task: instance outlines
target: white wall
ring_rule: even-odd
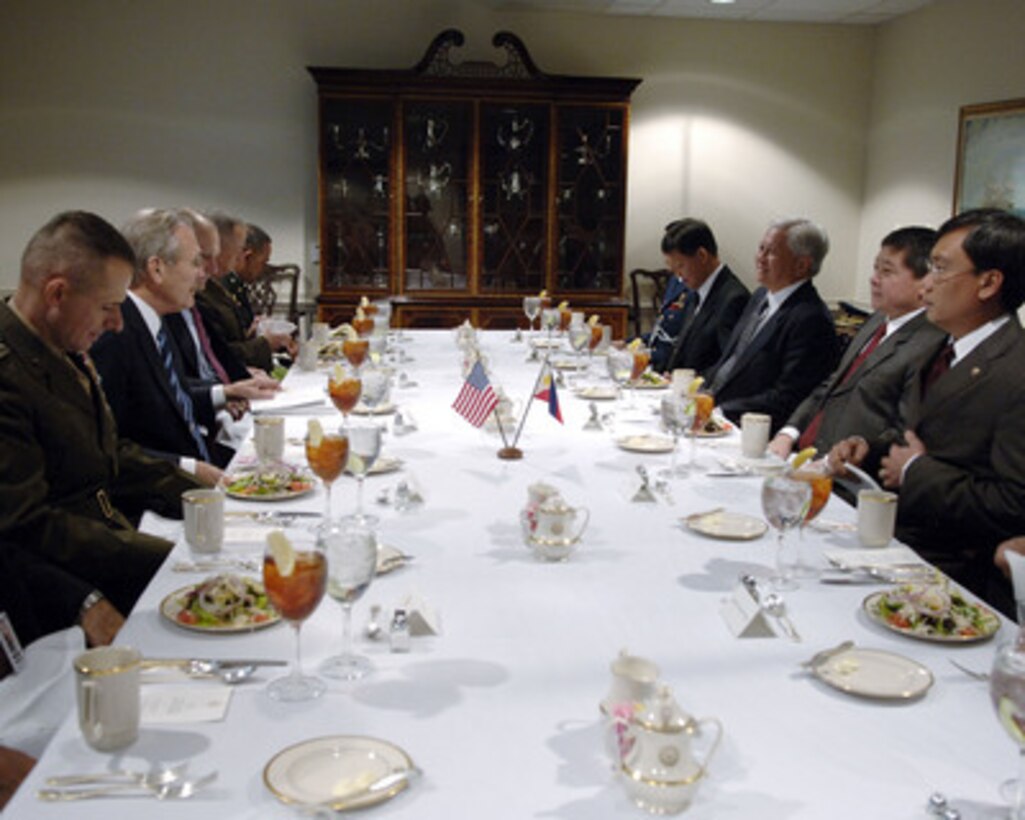
[[[881,28],[874,74],[876,80],[868,142],[868,163],[856,287],[859,299],[868,300],[868,278],[879,241],[891,228],[914,223],[936,226],[952,215],[958,131],[959,108],[966,105],[1025,97],[1025,3],[1020,0],[941,0],[933,5]]]
[[[820,283],[826,296],[846,295],[857,250],[874,35],[872,29],[834,26],[759,25],[562,14],[496,14],[467,0],[434,3],[421,0],[176,0],[2,0],[0,21],[0,288],[13,286],[24,241],[55,211],[72,207],[92,208],[118,224],[139,207],[184,204],[233,210],[272,233],[277,261],[299,261],[308,272],[307,255],[316,235],[315,160],[315,87],[304,68],[308,65],[407,67],[415,64],[434,35],[449,26],[467,34],[466,59],[497,59],[489,41],[495,30],[511,29],[524,40],[542,71],[642,77],[633,112],[626,267],[661,265],[658,243],[664,223],[689,213],[706,217],[719,234],[725,257],[750,281],[754,248],[768,220],[781,215],[806,214],[821,220],[835,241]]]

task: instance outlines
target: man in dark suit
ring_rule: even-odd
[[[661,243],[667,266],[689,289],[680,314],[679,325],[670,353],[661,370],[668,371],[678,368],[688,368],[700,373],[718,361],[751,294],[728,267],[720,262],[716,240],[709,226],[701,220],[686,218],[670,224]]]
[[[904,442],[892,445],[882,460],[879,474],[885,486],[899,490],[897,536],[960,583],[984,596],[992,577],[994,552],[1001,541],[1021,534],[1025,513],[1025,337],[1015,312],[1025,298],[1025,220],[1003,211],[982,208],[953,217],[940,227],[925,285],[924,299],[929,319],[949,335],[936,346],[920,370],[919,390],[912,391]],[[870,444],[860,437],[839,442],[830,453],[830,462],[864,463]]]
[[[93,642],[108,642],[172,546],[168,541],[138,532],[130,521],[149,508],[165,516],[181,517],[180,493],[198,484],[168,463],[145,456],[138,446],[120,436],[86,351],[104,331],[116,333],[122,325],[120,309],[135,264],[132,249],[114,228],[97,216],[83,212],[61,213],[36,233],[24,251],[18,288],[9,303],[0,306],[0,549],[12,544],[74,577],[82,583],[50,587],[48,607],[70,619],[73,613]]]
[[[813,446],[821,453],[827,453],[833,444],[851,435],[860,434],[882,450],[902,436],[909,397],[921,362],[943,333],[926,319],[922,298],[930,251],[935,240],[935,230],[923,227],[908,227],[893,231],[884,238],[876,256],[871,281],[871,301],[874,312],[855,335],[836,369],[800,405],[770,444],[770,450],[785,460],[794,448]]]
[[[207,327],[196,305],[191,308],[164,316],[165,326],[180,351],[186,377],[192,385],[206,385],[211,388],[216,406],[225,408],[217,413],[221,441],[229,445],[248,435],[248,423],[236,424],[245,417],[251,399],[270,398],[281,389],[279,382],[258,370],[251,374],[215,330]],[[202,267],[197,287],[197,295],[217,271],[219,248],[218,232],[213,223],[197,212],[183,208],[180,212],[193,229],[200,248]]]
[[[759,412],[771,415],[773,431],[779,429],[797,406],[832,369],[835,363],[837,342],[831,315],[812,283],[828,250],[828,238],[820,227],[805,219],[792,219],[771,224],[760,244],[756,259],[757,278],[762,285],[751,297],[727,344],[719,361],[703,374],[709,389],[724,414],[737,424],[744,412]]]
[[[198,242],[187,220],[176,210],[149,210],[135,217],[122,230],[135,252],[137,263],[132,286],[123,305],[124,329],[120,334],[106,333],[91,350],[121,432],[151,452],[178,463],[205,483],[215,484],[234,453],[216,441],[216,408],[217,397],[208,385],[192,384],[185,378],[180,352],[165,328],[162,317],[191,307],[201,273],[201,260]]]

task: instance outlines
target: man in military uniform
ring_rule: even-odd
[[[294,356],[298,350],[293,338],[280,334],[258,335],[247,297],[244,302],[232,289],[240,293],[244,285],[237,272],[246,256],[247,225],[239,219],[217,212],[206,215],[217,226],[221,247],[217,271],[196,295],[196,300],[205,324],[224,339],[232,351],[248,366],[258,368],[268,373],[273,369],[272,353],[276,350],[284,350]],[[270,252],[270,244],[268,236],[266,257],[261,255],[265,264]]]
[[[91,590],[73,609],[92,643],[108,643],[171,548],[170,542],[138,532],[131,522],[147,508],[166,516],[181,517],[180,493],[199,484],[168,463],[145,456],[136,445],[120,437],[86,350],[107,330],[119,331],[122,325],[120,308],[134,268],[134,253],[121,235],[100,217],[84,212],[66,212],[55,217],[35,234],[24,251],[18,288],[8,304],[0,304],[0,502],[0,551],[27,550],[87,583]],[[3,584],[19,583],[18,578],[4,577]]]

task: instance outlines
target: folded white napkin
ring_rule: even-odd
[[[1007,550],[1005,553],[1011,572],[1014,595],[1016,601],[1020,605],[1025,603],[1025,555],[1012,550]]]
[[[300,388],[286,388],[277,393],[273,398],[268,399],[252,400],[251,405],[253,414],[261,414],[278,413],[299,408],[326,405],[328,400],[323,385]]]
[[[25,662],[20,671],[0,681],[0,744],[14,748],[38,758],[74,704],[74,687],[72,681],[72,660],[85,649],[84,632],[77,626],[42,637],[24,649]]]
[[[923,563],[917,554],[908,547],[902,545],[878,549],[857,549],[825,550],[824,554],[828,561],[840,568],[847,569],[864,567],[881,568],[904,564]]]

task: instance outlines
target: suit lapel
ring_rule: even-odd
[[[826,395],[834,395],[841,394],[853,388],[858,380],[852,379],[844,383],[843,379],[851,365],[881,325],[886,322],[886,317],[881,313],[876,312],[867,320],[848,346],[838,366],[834,371]],[[890,338],[883,341],[869,357],[864,361],[859,369],[859,378],[890,356],[894,349]]]
[[[144,366],[157,386],[164,394],[178,415],[181,416],[176,397],[169,382],[154,339],[141,314],[130,299],[126,299],[123,305],[125,330],[132,332],[136,347],[140,350],[145,361]]]
[[[963,394],[973,389],[975,385],[983,382],[987,376],[993,362],[1005,355],[1015,342],[1022,329],[1013,316],[1007,323],[987,339],[978,345],[963,360],[956,363],[951,369],[935,382],[919,405],[919,418],[937,412],[948,403],[962,400]],[[933,358],[931,355],[924,363],[919,376],[927,370]],[[941,348],[946,340],[944,339],[937,348]]]

